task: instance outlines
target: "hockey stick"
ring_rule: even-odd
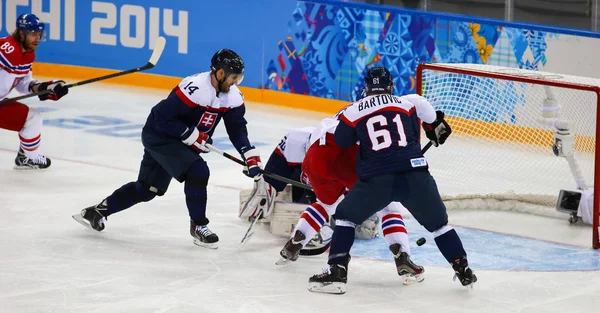
[[[289,179],[285,177],[260,169],[259,172],[264,175],[278,180],[292,185],[298,187],[309,190],[312,190],[312,187],[297,181]],[[210,144],[205,144],[207,148],[243,166],[247,166],[245,162],[217,148]]]
[[[434,142],[430,141],[425,145],[426,146],[422,148],[421,153],[424,154],[426,153],[433,144],[433,143]]]
[[[249,242],[248,241],[254,233],[253,231],[251,232],[252,229],[256,223],[259,219],[258,217],[261,216],[262,212],[262,208],[254,218],[248,228],[245,234],[241,240],[240,243],[240,249],[245,243]]]
[[[153,52],[147,64],[143,66],[119,72],[86,80],[66,85],[67,88],[70,88],[84,85],[121,76],[146,70],[153,68],[156,64],[161,56],[166,44],[166,39],[163,37],[158,37],[155,43],[154,47]],[[7,103],[50,93],[53,91],[49,90],[43,90],[43,91],[28,94],[2,100],[0,100],[0,105]]]

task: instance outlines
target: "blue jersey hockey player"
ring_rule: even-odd
[[[259,154],[249,141],[246,125],[244,99],[236,85],[243,79],[244,65],[242,60],[234,51],[223,49],[215,54],[211,61],[211,71],[196,74],[186,77],[172,91],[169,96],[153,107],[142,130],[141,134],[144,151],[137,180],[126,184],[116,190],[109,196],[96,205],[83,209],[80,214],[72,217],[84,225],[99,231],[105,229],[105,221],[108,216],[126,209],[140,202],[146,202],[165,194],[172,178],[185,184],[184,189],[190,220],[190,233],[197,245],[212,248],[217,248],[218,236],[207,227],[209,221],[206,216],[207,192],[207,185],[209,177],[209,168],[200,154],[209,151],[205,144],[212,143],[211,136],[219,122],[223,120],[230,139],[236,149],[243,157],[247,165],[246,175],[253,177],[259,176],[260,160]]]
[[[350,252],[354,239],[354,227],[393,201],[398,201],[406,207],[420,224],[433,234],[439,250],[453,268],[462,285],[467,286],[477,281],[476,277],[468,265],[467,256],[460,239],[455,230],[449,225],[445,206],[442,201],[435,182],[428,170],[427,162],[422,153],[419,140],[421,119],[427,136],[435,146],[443,144],[451,132],[450,126],[445,122],[443,112],[434,110],[431,104],[424,98],[416,94],[399,97],[392,95],[393,87],[393,80],[389,71],[383,67],[370,68],[365,79],[367,91],[367,97],[346,108],[340,116],[340,124],[335,128],[334,142],[342,148],[354,145],[357,141],[361,144],[357,155],[356,168],[359,179],[349,191],[338,206],[335,215],[336,222],[328,259],[329,271],[323,274],[315,275],[309,279],[309,290],[314,292],[337,293],[345,293]]]

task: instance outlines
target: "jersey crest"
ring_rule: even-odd
[[[205,111],[202,115],[199,121],[198,125],[199,129],[203,130],[205,132],[211,130],[218,118],[218,113],[211,112]]]

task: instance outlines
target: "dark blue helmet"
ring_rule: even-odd
[[[232,74],[237,74],[238,78],[236,84],[240,84],[242,82],[244,75],[244,63],[241,57],[235,52],[229,49],[221,49],[212,56],[211,63],[211,67],[212,71],[216,73],[220,69],[224,69],[226,76]]]
[[[22,14],[17,18],[16,23],[16,28],[22,31],[25,36],[30,32],[40,32],[43,36],[45,28],[45,24],[34,14]]]
[[[367,94],[376,93],[386,92],[391,93],[393,88],[393,79],[391,74],[387,68],[381,66],[375,67],[369,69],[366,76],[365,80],[366,90]]]
[[[237,74],[242,75],[244,72],[244,63],[240,56],[232,50],[228,49],[222,49],[214,54],[211,60],[211,68],[215,71],[219,69],[224,69],[227,74]]]

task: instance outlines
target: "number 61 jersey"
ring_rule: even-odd
[[[436,118],[435,110],[429,102],[423,97],[415,94],[400,97],[388,94],[369,95],[347,107],[339,116],[340,122],[335,131],[335,141],[341,148],[360,142],[360,147],[357,158],[356,170],[359,178],[364,179],[385,174],[420,169],[427,169],[427,163],[422,153],[419,140],[420,134],[420,119],[427,123],[432,123]]]

